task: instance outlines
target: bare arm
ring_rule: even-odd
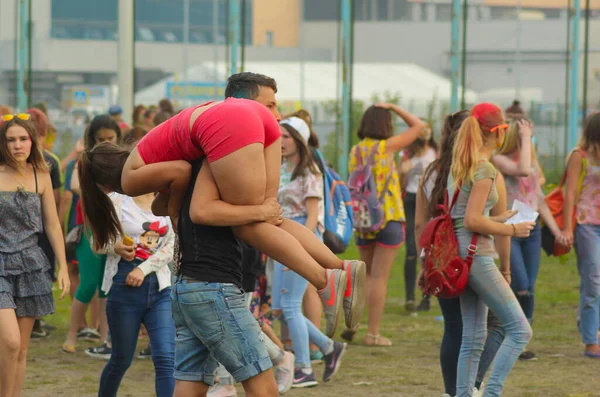
[[[573,214],[575,210],[577,195],[577,191],[579,187],[579,177],[581,173],[583,165],[583,157],[579,151],[574,151],[571,155],[567,163],[567,171],[566,192],[565,203],[563,211],[564,227],[564,232],[569,244],[572,244],[573,240],[573,232],[574,228],[573,219]]]
[[[60,201],[58,214],[61,227],[64,227],[67,221],[69,211],[72,203],[73,194],[70,190],[65,190],[62,196]]]
[[[219,194],[216,184],[206,160],[205,160],[197,177],[190,206],[190,218],[194,223],[211,226],[238,226],[258,222],[266,221],[273,218],[273,212],[280,212],[279,206],[273,198],[262,205],[256,205],[238,206],[230,204],[221,200]],[[274,206],[279,207],[279,211],[273,211]]]
[[[309,197],[305,199],[305,203],[307,210],[307,219],[305,225],[305,227],[312,231],[316,229],[318,222],[318,206],[321,199],[316,197]]]
[[[76,145],[74,149],[68,154],[66,158],[61,161],[60,166],[61,171],[64,172],[70,162],[77,159],[81,153],[82,152],[84,151],[83,141],[84,140],[80,139],[76,142]]]
[[[543,187],[546,183],[546,179],[543,171],[539,163],[540,162],[536,160],[535,162],[539,178],[539,185]]]
[[[416,201],[415,222],[415,239],[417,248],[417,252],[419,252],[421,248],[419,245],[419,241],[422,234],[425,226],[430,219],[430,215],[428,212],[428,204],[426,196],[423,190],[423,185],[420,185],[417,191]]]
[[[408,146],[417,139],[420,135],[424,133],[424,123],[417,117],[395,105],[389,104],[381,104],[380,106],[393,111],[401,118],[405,121],[409,128],[400,134],[387,139],[386,144],[386,150],[388,153],[394,153],[399,151],[403,148]]]
[[[65,249],[65,245],[62,230],[58,216],[50,176],[46,173],[41,174],[42,186],[41,198],[42,210],[44,229],[56,257],[59,267],[59,273],[58,278],[59,282],[59,286],[62,290],[61,298],[68,294],[70,286],[68,276]]]
[[[61,195],[61,189],[59,188],[57,189],[53,189],[53,193],[55,200],[56,209],[57,213],[57,215],[60,209]]]
[[[515,225],[510,225],[496,222],[483,215],[488,196],[493,182],[491,178],[485,178],[475,182],[472,187],[467,206],[464,221],[464,225],[466,229],[472,232],[485,235],[504,236],[509,236],[528,237],[530,232],[534,226],[534,222],[527,222]]]
[[[538,211],[540,216],[544,223],[550,230],[554,236],[558,239],[561,237],[561,231],[556,222],[546,202],[545,203],[545,198],[540,186],[538,184],[537,188],[538,206]]]
[[[78,169],[78,167],[74,167],[74,169],[71,178],[71,186],[65,186],[65,189],[69,189],[74,193],[80,196],[81,194],[79,182]]]
[[[512,176],[529,176],[532,168],[532,131],[530,123],[524,120],[518,121],[520,144],[519,159],[517,163],[505,155],[498,155],[494,156],[494,163],[500,172],[505,175]]]
[[[495,236],[495,247],[499,257],[500,263],[500,270],[510,284],[510,256],[511,238],[508,236]],[[498,193],[499,199],[498,203],[490,210],[490,215],[495,216],[500,216],[507,211],[507,198],[506,189],[503,176],[499,172],[495,182]]]
[[[154,215],[159,216],[169,216],[168,209],[168,205],[170,198],[170,194],[167,192],[159,192],[155,197],[152,203],[151,208]]]

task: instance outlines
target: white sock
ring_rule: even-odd
[[[312,374],[312,368],[301,368],[302,373],[306,375],[308,375]]]
[[[327,348],[323,352],[324,356],[325,355],[331,354],[334,350],[334,341],[330,339],[328,342]]]

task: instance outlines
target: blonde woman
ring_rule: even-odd
[[[461,313],[463,321],[463,334],[457,374],[457,397],[472,397],[479,362],[486,338],[486,322],[488,307],[499,319],[505,331],[505,337],[496,355],[495,364],[484,392],[483,397],[500,396],[507,377],[532,335],[531,328],[515,296],[509,286],[511,277],[510,272],[501,273],[493,259],[495,251],[493,236],[507,236],[527,238],[535,225],[534,221],[511,225],[497,222],[489,217],[491,209],[498,203],[499,195],[495,184],[496,170],[490,161],[492,155],[501,145],[508,127],[501,109],[495,105],[484,103],[475,106],[463,123],[458,133],[453,151],[453,158],[448,183],[448,196],[453,197],[456,189],[460,189],[456,203],[451,213],[459,246],[459,254],[466,258],[474,232],[478,234],[477,250],[469,276],[468,287],[460,297]]]
[[[562,232],[556,223],[544,199],[544,195],[539,182],[540,177],[538,161],[532,141],[533,134],[531,123],[522,117],[517,117],[511,121],[503,144],[494,157],[493,161],[499,171],[504,175],[505,179],[508,201],[508,208],[512,207],[515,200],[519,200],[539,213],[544,223],[554,235],[557,241],[565,243],[565,239]],[[511,242],[511,286],[530,324],[533,320],[535,284],[540,266],[541,252],[541,230],[538,222],[527,238],[512,237]],[[523,360],[535,359],[535,353],[526,350],[519,357]]]

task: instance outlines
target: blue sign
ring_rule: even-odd
[[[223,99],[226,85],[224,82],[215,83],[213,82],[166,82],[166,98],[174,100],[186,100],[197,101],[219,99]]]
[[[72,100],[73,104],[82,105],[87,105],[88,101],[88,92],[85,90],[73,90],[73,96]]]

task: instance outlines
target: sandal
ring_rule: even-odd
[[[63,352],[71,354],[76,353],[77,346],[75,345],[69,345],[65,343],[64,343],[61,348],[61,349]]]
[[[388,347],[392,346],[392,343],[390,339],[383,337],[379,334],[375,335],[367,333],[366,338],[365,336],[364,344],[368,346]],[[367,338],[369,338],[373,339],[373,340],[372,344],[367,342]]]

